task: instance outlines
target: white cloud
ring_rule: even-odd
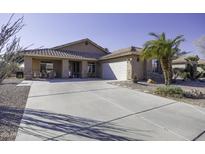
[[[205,35],[202,36],[196,40],[195,39],[194,44],[200,52],[204,55],[205,55]]]

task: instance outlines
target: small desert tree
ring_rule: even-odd
[[[198,79],[201,75],[201,73],[197,71],[198,61],[199,61],[199,57],[197,55],[195,56],[190,56],[186,58],[185,57],[186,63],[185,72],[187,72],[187,78],[191,79],[192,80]]]
[[[198,62],[200,59],[197,55],[195,56],[189,56],[183,59],[186,61],[185,68],[175,68],[175,70],[174,71],[177,78],[179,76],[184,80],[188,79],[193,80],[200,79],[198,78],[203,77],[204,73],[204,71],[199,72],[197,69],[197,67],[201,67],[203,71],[204,69],[205,71],[205,67],[203,70],[203,65],[199,65]]]
[[[14,71],[17,67],[18,62],[21,61],[21,56],[19,55],[19,51],[22,51],[23,49],[20,45],[20,37],[19,39],[16,35],[23,27],[24,26],[23,21],[23,17],[20,18],[13,22],[13,16],[15,15],[12,15],[8,21],[7,23],[2,25],[0,31],[0,83]]]

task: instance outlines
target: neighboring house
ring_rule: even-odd
[[[140,58],[141,49],[136,47],[132,47],[118,50],[111,53],[105,48],[98,45],[89,39],[83,39],[81,40],[62,45],[47,49],[41,49],[27,50],[23,52],[24,60],[24,75],[26,79],[39,78],[81,78],[94,77],[106,79],[129,80],[137,76],[138,79],[147,79],[147,72],[152,71],[152,65],[151,61],[144,60]]]
[[[172,61],[172,67],[175,68],[185,68],[187,61],[184,59],[189,56],[182,56],[178,58],[177,59]],[[205,59],[199,59],[198,64],[199,65],[205,65]],[[200,71],[201,71],[201,68],[200,67],[196,68]]]

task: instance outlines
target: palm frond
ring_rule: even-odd
[[[161,37],[157,34],[152,32],[149,33],[150,36],[153,36],[158,39]]]
[[[180,35],[178,36],[174,39],[173,38],[172,43],[178,44],[185,41],[184,37],[183,39],[184,35]]]
[[[159,35],[158,35],[155,33],[148,33],[158,39],[156,39],[147,41],[144,45],[143,52],[144,57],[149,58],[165,58],[169,57],[171,59],[175,57],[177,57],[181,50],[179,48],[180,43],[183,41],[184,41],[183,35],[180,35],[173,39],[166,39],[166,36],[164,32]]]
[[[166,36],[164,32],[161,34],[160,35],[160,39],[164,41],[165,39],[166,41]]]

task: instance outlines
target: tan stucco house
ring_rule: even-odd
[[[93,77],[105,79],[129,80],[135,77],[135,76],[139,79],[146,79],[148,72],[152,72],[152,65],[151,61],[147,61],[140,58],[141,49],[136,47],[131,47],[118,50],[110,53],[107,49],[100,46],[94,42],[89,39],[83,39],[78,41],[77,41],[58,46],[52,48],[27,50],[23,52],[24,60],[24,75],[26,79],[41,78],[84,78]]]

